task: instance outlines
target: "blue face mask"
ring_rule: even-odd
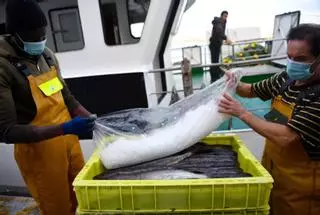
[[[24,47],[24,51],[30,55],[35,56],[43,55],[41,54],[44,52],[46,45],[46,38],[45,40],[38,42],[24,42],[23,40]]]
[[[46,39],[42,41],[36,42],[27,42],[23,41],[21,37],[18,35],[17,35],[19,39],[20,39],[23,44],[24,45],[23,50],[30,55],[34,56],[38,56],[42,55],[45,49],[47,40]]]
[[[305,80],[309,79],[312,75],[311,66],[313,64],[309,63],[302,63],[294,61],[290,59],[288,59],[287,67],[286,71],[288,75],[291,80]]]

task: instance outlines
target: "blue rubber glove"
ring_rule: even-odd
[[[94,116],[92,117],[85,118],[83,117],[77,117],[68,122],[67,122],[62,125],[63,131],[65,135],[70,134],[79,135],[88,133],[92,131],[94,127],[94,123],[96,119],[96,117]]]

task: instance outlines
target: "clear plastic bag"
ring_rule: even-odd
[[[188,148],[196,143],[216,129],[219,125],[230,117],[224,114],[218,113],[218,105],[223,93],[234,94],[236,86],[238,85],[241,75],[240,71],[234,72],[233,78],[227,81],[227,76],[223,77],[206,88],[166,108],[161,107],[141,109],[131,109],[112,113],[104,116],[97,119],[94,131],[94,141],[99,149],[101,160],[106,169],[113,169],[137,164],[169,156]]]

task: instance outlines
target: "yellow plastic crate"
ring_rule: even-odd
[[[79,205],[79,211],[84,212],[116,213],[120,214],[131,213],[146,213],[211,212],[251,210],[264,209],[268,208],[268,203],[273,181],[272,177],[262,166],[237,136],[233,135],[217,135],[206,137],[202,142],[212,145],[218,144],[227,145],[232,145],[233,149],[238,153],[238,160],[242,169],[255,177],[247,178],[204,179],[182,180],[92,180],[93,177],[105,171],[96,151],[76,178],[73,184]]]
[[[170,215],[174,214],[179,215],[269,215],[269,207],[268,209],[256,210],[241,210],[227,211],[203,212],[197,212],[191,213],[193,212],[177,213],[152,213],[152,215]],[[90,212],[83,212],[79,210],[77,211],[77,215],[109,215],[110,213]],[[133,213],[124,213],[119,214],[112,213],[112,215],[129,215]],[[136,215],[145,215],[145,213],[134,213]]]

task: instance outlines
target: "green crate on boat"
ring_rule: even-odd
[[[169,213],[212,212],[250,210],[263,210],[267,208],[273,180],[269,173],[264,169],[260,163],[236,135],[212,135],[203,139],[204,143],[212,145],[231,145],[238,154],[238,159],[240,166],[245,172],[250,173],[254,177],[246,178],[200,179],[186,180],[93,180],[93,177],[105,171],[96,151],[76,178],[73,184],[76,194],[80,212],[113,213],[123,214],[128,213]]]

